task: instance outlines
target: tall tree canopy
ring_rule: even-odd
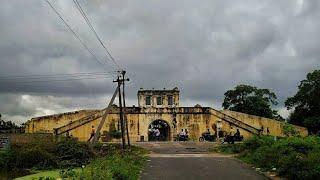
[[[300,85],[298,87],[298,92],[292,97],[290,97],[286,100],[285,105],[288,109],[294,109],[289,118],[289,122],[294,123],[292,124],[302,125],[306,126],[311,133],[318,133],[320,129],[320,70],[315,70],[314,72],[308,73],[306,79],[301,81]]]
[[[270,107],[273,105],[277,105],[277,100],[276,102],[277,97],[276,94],[268,89],[260,89],[256,87],[248,85],[239,85],[234,88],[235,89],[229,90],[224,94],[225,96],[224,101],[222,105],[224,109],[229,109],[229,110],[241,112],[249,114],[254,115],[270,118],[274,118],[281,119],[281,117],[276,113],[278,112],[274,110]]]

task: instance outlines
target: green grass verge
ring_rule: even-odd
[[[82,178],[88,180],[104,179],[107,180],[137,180],[139,176],[141,170],[144,166],[147,158],[146,154],[149,152],[141,148],[137,147],[133,147],[129,150],[124,152],[115,152],[104,157],[95,159],[88,164],[84,169],[84,173],[81,174]]]
[[[211,149],[212,152],[225,153],[230,153],[237,154],[237,158],[245,162],[265,170],[270,170],[274,171],[279,175],[285,177],[289,179],[320,179],[320,137],[313,136],[303,137],[294,137],[276,138],[269,136],[256,136],[246,140],[241,144],[226,145],[222,145],[215,147]]]
[[[243,146],[240,144],[227,144],[223,145],[215,146],[209,149],[209,151],[215,153],[232,154],[237,154],[241,152],[242,152],[242,150]]]
[[[33,174],[17,178],[14,180],[35,180],[44,179],[42,180],[51,179],[56,179],[61,178],[61,170],[59,169],[55,169],[57,170],[41,171],[37,171]],[[71,170],[77,174],[80,174],[81,172],[81,168],[76,168]]]

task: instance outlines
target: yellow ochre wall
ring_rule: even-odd
[[[198,140],[202,133],[209,129],[211,133],[215,132],[218,119],[217,117],[210,113],[211,108],[193,107],[181,107],[177,108],[137,108],[140,110],[135,110],[127,113],[127,117],[129,129],[129,133],[131,141],[140,141],[140,136],[144,136],[144,140],[148,141],[148,126],[155,120],[164,120],[170,125],[170,139],[173,140],[173,137],[181,131],[181,129],[188,129],[190,140]],[[28,121],[26,125],[26,133],[53,133],[53,129],[60,127],[94,112],[100,112],[96,110],[82,110],[79,111],[35,118]],[[281,129],[282,123],[278,121],[274,120],[246,114],[232,111],[223,110],[222,112],[243,122],[259,129],[263,126],[265,135],[268,126],[271,135],[278,136],[283,136],[282,127]],[[71,130],[69,134],[77,138],[82,141],[88,141],[91,132],[92,126],[97,127],[101,119],[97,119],[75,129]],[[101,132],[105,131],[110,132],[110,125],[114,125],[118,129],[119,116],[117,112],[108,113],[107,119],[103,127]],[[229,134],[230,132],[234,134],[238,128],[241,134],[246,138],[247,137],[252,136],[252,134],[227,122],[222,120],[222,126],[221,130]],[[307,132],[306,128],[297,126],[295,126],[302,136],[306,136]],[[175,129],[173,123],[174,117],[176,120],[176,127]]]

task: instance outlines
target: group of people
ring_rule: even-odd
[[[160,128],[152,128],[150,129],[149,130],[149,136],[151,136],[151,139],[156,141],[160,141],[161,139],[161,133],[159,129]],[[181,129],[181,130],[177,135],[178,141],[187,141],[188,139],[188,130],[186,129]],[[91,141],[93,138],[95,134],[95,129],[93,125],[91,130],[90,137],[88,140],[89,141]],[[208,128],[206,132],[202,134],[203,138],[205,135],[206,137],[211,135],[210,131]],[[241,137],[239,129],[238,128],[234,135],[234,137]],[[67,136],[70,136],[68,131]],[[232,136],[231,131],[229,136]],[[269,133],[269,129],[267,128],[268,133]]]
[[[181,131],[178,135],[178,140],[181,141],[187,141],[188,139],[188,130],[187,129],[183,130],[185,129],[181,129]]]
[[[157,128],[153,128],[149,130],[149,135],[151,135],[152,139],[152,140],[159,141],[160,141],[161,137],[161,133],[159,129]]]

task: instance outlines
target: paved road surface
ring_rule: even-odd
[[[139,142],[141,143],[136,143],[134,144],[142,147],[156,154],[184,154],[189,153],[194,154],[203,153],[207,153],[209,149],[209,148],[213,147],[215,143],[205,142],[157,142]]]
[[[172,143],[151,143],[137,144],[151,151],[150,157],[145,168],[141,174],[141,180],[211,180],[215,179],[232,180],[257,180],[268,179],[254,170],[228,155],[214,154],[208,154],[207,151],[209,147],[214,145],[210,143],[194,143],[190,142],[184,143]]]

